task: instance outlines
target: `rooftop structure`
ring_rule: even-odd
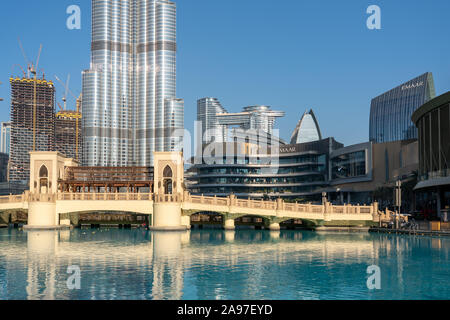
[[[295,144],[311,142],[319,140],[322,140],[322,136],[320,128],[318,122],[312,109],[310,111],[306,111],[298,123],[292,135],[291,140],[291,144]]]
[[[280,111],[276,111],[272,110],[267,106],[250,106],[244,108],[242,112],[238,113],[221,113],[216,115],[218,124],[226,127],[237,126],[245,130],[261,130],[273,135],[273,130],[276,118],[284,117],[286,112]]]

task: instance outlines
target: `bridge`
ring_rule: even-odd
[[[235,220],[242,217],[251,216],[262,218],[269,230],[280,230],[280,223],[295,219],[314,229],[330,226],[367,227],[380,221],[381,217],[377,203],[367,206],[357,206],[349,205],[335,206],[325,200],[322,205],[288,203],[280,199],[273,201],[239,199],[232,195],[228,197],[208,197],[191,195],[184,187],[184,175],[182,153],[155,153],[154,180],[154,188],[148,188],[148,192],[129,192],[138,189],[128,187],[125,192],[119,192],[120,188],[99,187],[95,188],[64,188],[65,174],[78,164],[71,159],[64,158],[61,154],[53,152],[31,152],[31,168],[30,190],[21,195],[0,196],[0,212],[9,212],[15,210],[28,211],[28,229],[50,229],[67,227],[73,224],[72,217],[77,214],[93,212],[127,212],[148,215],[151,227],[155,230],[185,230],[190,228],[192,215],[204,212],[214,212],[223,216],[223,227],[228,230],[235,229]]]

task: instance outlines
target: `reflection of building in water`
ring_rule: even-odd
[[[56,276],[57,272],[56,263],[56,258],[59,240],[58,241],[59,234],[55,231],[41,231],[37,232],[31,232],[27,233],[27,284],[26,291],[28,300],[52,300],[56,299]]]
[[[175,299],[183,299],[184,270],[186,258],[183,253],[182,246],[189,243],[189,233],[154,233],[149,244],[149,236],[130,242],[129,234],[122,233],[118,230],[109,231],[102,234],[102,231],[80,230],[75,238],[70,231],[28,232],[26,267],[26,298],[31,300],[40,299],[48,300],[61,299],[82,299],[87,294],[95,300],[126,299]],[[68,266],[79,266],[81,270],[81,290],[68,290],[67,285],[67,279],[71,276],[67,272]],[[6,273],[0,277],[0,285],[8,282]],[[5,291],[0,297],[8,295]]]
[[[153,294],[152,298],[155,300],[169,299],[170,300],[179,300],[183,298],[184,270],[184,259],[182,255],[182,242],[186,242],[186,233],[173,232],[157,232],[153,234],[153,249],[154,253],[153,258]]]
[[[390,235],[293,232],[272,233],[261,231],[197,231],[174,233],[152,233],[137,231],[130,233],[118,230],[76,230],[61,232],[28,232],[26,244],[13,237],[9,241],[0,240],[0,268],[6,267],[7,272],[0,271],[0,299],[15,297],[22,299],[99,299],[104,300],[127,299],[287,299],[306,299],[361,298],[368,294],[365,283],[367,279],[366,268],[370,265],[379,265],[382,271],[382,289],[392,292],[389,296],[398,297],[412,293],[406,284],[417,283],[417,277],[428,279],[426,274],[417,274],[414,270],[427,270],[437,279],[445,279],[446,267],[438,264],[448,260],[450,241],[443,239],[400,237]],[[81,290],[67,290],[67,277],[67,266],[78,265],[81,269]],[[431,252],[434,259],[415,259],[424,252]],[[24,257],[17,254],[24,251],[25,244],[27,253]],[[430,287],[430,296],[437,291]],[[360,275],[362,281],[354,281]],[[414,266],[416,260],[420,267]]]

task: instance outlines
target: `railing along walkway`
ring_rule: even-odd
[[[292,203],[287,203],[280,199],[273,201],[237,199],[233,194],[226,198],[216,197],[194,196],[185,191],[183,194],[159,195],[148,193],[57,193],[56,195],[38,194],[30,194],[27,192],[21,195],[0,196],[0,204],[21,203],[29,201],[40,201],[44,202],[57,201],[154,201],[158,203],[187,203],[211,206],[211,210],[214,210],[214,206],[224,206],[253,209],[270,210],[279,210],[298,213],[337,214],[371,214],[378,213],[378,204],[376,203],[370,206],[350,205],[342,205],[340,206],[327,203],[320,205]]]

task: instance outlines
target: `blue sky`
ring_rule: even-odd
[[[433,72],[437,94],[441,94],[450,90],[450,50],[448,13],[450,9],[450,0],[409,0],[383,1],[347,0],[343,1],[325,0],[177,0],[178,12],[178,67],[177,96],[185,99],[185,127],[192,130],[196,114],[196,100],[208,96],[218,97],[228,112],[236,112],[248,105],[262,104],[286,111],[286,117],[276,123],[283,138],[288,140],[300,117],[306,109],[313,108],[316,114],[324,136],[332,136],[347,145],[368,140],[369,107],[372,98],[427,71]],[[81,89],[81,70],[89,68],[90,54],[90,0],[22,0],[18,1],[2,1],[0,13],[0,38],[2,44],[0,54],[0,96],[6,100],[0,103],[0,121],[8,121],[10,111],[10,93],[9,78],[11,74],[21,75],[20,68],[11,68],[16,64],[25,65],[17,40],[20,36],[29,60],[35,60],[40,42],[44,46],[40,63],[48,79],[54,80],[56,74],[63,80],[71,73],[71,90],[77,95]],[[66,26],[66,8],[73,4],[80,5],[82,12],[82,30],[68,30]],[[368,30],[366,8],[374,4],[382,9],[382,30]],[[62,86],[57,83],[57,101],[61,103]],[[68,106],[75,104],[72,98]]]

